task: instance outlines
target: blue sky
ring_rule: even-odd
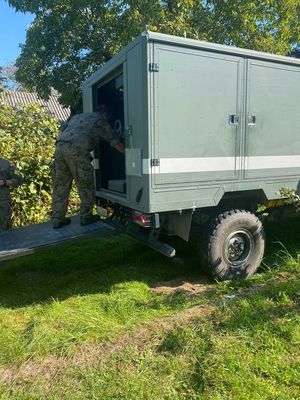
[[[13,8],[9,7],[5,0],[0,0],[0,65],[4,66],[14,61],[20,53],[19,43],[24,43],[26,38],[26,30],[27,28],[33,20],[34,16],[28,13],[25,14],[21,13],[16,13]]]

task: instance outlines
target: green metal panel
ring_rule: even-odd
[[[97,195],[142,211],[156,212],[198,208],[217,205],[225,192],[263,190],[268,199],[277,198],[280,187],[299,188],[300,162],[300,128],[299,99],[298,90],[300,61],[294,59],[188,39],[148,32],[143,34],[88,79],[83,86],[84,106],[86,111],[91,111],[92,86],[106,79],[118,68],[124,65],[125,113],[126,136],[126,158],[127,198],[108,191],[99,191]],[[229,125],[229,115],[237,115],[240,119],[239,125]],[[248,126],[247,115],[256,115],[256,125]],[[142,197],[137,197],[142,189]]]
[[[245,169],[244,175],[246,179],[269,178],[276,178],[285,176],[300,175],[300,115],[299,111],[300,97],[300,68],[292,66],[254,60],[248,60],[247,89],[247,115],[256,117],[256,124],[252,125],[246,120],[247,131]]]
[[[149,41],[164,44],[168,44],[176,46],[179,46],[191,49],[200,49],[208,51],[217,54],[227,54],[236,55],[240,57],[260,60],[273,61],[287,65],[296,65],[300,66],[300,60],[295,58],[291,57],[282,56],[269,53],[240,48],[232,46],[228,46],[214,43],[170,35],[163,34],[155,32],[143,32],[142,36],[147,36]]]
[[[127,186],[128,190],[127,194],[129,202],[134,202],[134,207],[143,210],[148,204],[149,199],[147,189],[149,177],[143,176],[142,165],[142,149],[145,149],[148,138],[147,131],[146,81],[147,67],[147,57],[143,56],[145,50],[142,45],[142,41],[140,41],[126,53],[126,94],[125,98],[126,150],[126,170]]]
[[[156,185],[162,184],[191,182],[239,180],[241,167],[240,162],[241,135],[243,124],[230,124],[230,117],[235,115],[241,118],[242,110],[242,87],[244,68],[244,60],[238,57],[211,53],[199,50],[156,44],[156,61],[159,65],[159,72],[154,72],[157,112],[156,118],[158,122],[155,134],[156,150],[155,159],[159,159],[159,166],[153,168]]]
[[[143,89],[142,74],[142,52],[141,45],[135,45],[127,54],[127,69],[126,73],[127,77],[126,89],[127,93],[127,124],[131,129],[129,132],[127,129],[128,146],[132,148],[141,148],[142,144],[143,120],[141,117],[143,113],[144,101]]]
[[[93,98],[92,87],[88,86],[85,86],[82,91],[83,107],[84,112],[92,112],[93,110]]]

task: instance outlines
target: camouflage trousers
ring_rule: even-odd
[[[1,188],[0,191],[0,232],[7,230],[11,228],[11,213],[10,196],[10,192],[8,188]]]
[[[73,180],[74,180],[77,187],[80,199],[80,216],[82,220],[92,214],[95,201],[95,190],[93,170],[91,163],[91,156],[89,152],[81,149],[73,144],[63,142],[56,145],[53,175],[52,213],[52,215],[54,222],[62,220],[64,218],[67,211],[69,198]]]

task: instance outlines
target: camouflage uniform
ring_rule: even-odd
[[[80,206],[80,217],[82,221],[92,215],[95,199],[95,192],[93,168],[91,164],[92,158],[90,152],[94,150],[99,139],[103,139],[110,143],[112,147],[120,143],[106,119],[101,118],[99,113],[82,113],[71,118],[67,126],[59,135],[56,144],[53,183],[52,215],[54,222],[58,222],[64,219],[68,205],[68,201],[73,179],[74,179],[78,190],[81,203]]]
[[[11,208],[10,201],[11,203],[10,192],[10,188],[7,186],[0,186],[0,232],[7,230],[11,227]],[[0,180],[11,180],[13,183],[13,187],[18,187],[22,182],[22,178],[15,174],[15,165],[6,160],[0,157]]]

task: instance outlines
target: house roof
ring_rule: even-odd
[[[60,121],[66,121],[70,116],[70,108],[65,108],[60,104],[58,100],[59,96],[51,94],[48,101],[42,100],[36,93],[32,93],[17,91],[13,91],[8,89],[4,89],[0,94],[0,101],[7,105],[14,107],[18,105],[27,105],[31,103],[35,103],[38,104],[52,115],[52,116]]]

